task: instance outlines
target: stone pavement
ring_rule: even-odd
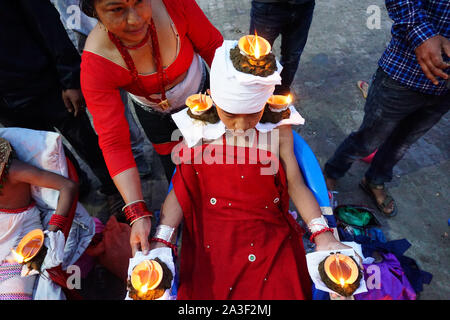
[[[382,0],[318,0],[316,6],[315,13],[308,40],[294,84],[294,90],[298,97],[298,110],[306,120],[305,125],[296,129],[310,145],[322,166],[347,135],[358,128],[363,118],[364,100],[356,84],[359,79],[369,82],[377,67],[377,62],[390,39],[391,23]],[[388,186],[399,207],[399,215],[390,220],[378,215],[387,239],[393,240],[406,238],[412,245],[405,255],[416,260],[420,268],[433,274],[431,285],[425,285],[420,299],[450,299],[450,271],[449,228],[448,224],[450,204],[448,189],[450,182],[450,156],[449,125],[450,117],[448,113],[440,122],[414,145],[395,169],[395,178]],[[250,0],[197,0],[197,2],[226,39],[238,39],[249,30]],[[368,165],[358,161],[338,184],[337,204],[364,204],[375,208],[372,202],[357,186]],[[380,29],[369,29],[366,22],[369,16],[367,9],[372,5],[378,5],[381,10],[381,20]],[[279,54],[279,39],[274,46],[275,53]]]

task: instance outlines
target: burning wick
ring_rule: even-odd
[[[23,263],[25,259],[22,255],[18,253],[14,250],[11,250],[13,254],[15,260],[20,264],[22,264]]]
[[[255,58],[258,59],[260,58],[261,52],[260,46],[259,43],[258,36],[255,30],[255,35],[254,42],[255,40],[254,50]]]
[[[335,254],[335,256],[338,272],[337,278],[339,278],[340,283],[343,288],[345,285],[345,281],[343,277],[342,276],[342,270],[341,268],[338,254]]]
[[[290,93],[286,99],[286,102],[288,105],[291,104],[292,100],[292,97]]]

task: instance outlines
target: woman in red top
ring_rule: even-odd
[[[80,6],[87,15],[97,18],[100,22],[90,33],[82,56],[81,73],[81,85],[88,109],[92,115],[94,125],[99,137],[99,143],[111,176],[122,196],[126,205],[123,210],[132,225],[131,242],[133,253],[137,250],[147,251],[149,247],[148,240],[151,224],[151,215],[144,202],[139,175],[132,153],[129,136],[128,124],[124,115],[124,106],[118,89],[123,88],[129,93],[135,107],[136,114],[146,134],[161,158],[169,181],[174,168],[171,158],[171,151],[181,135],[171,137],[176,127],[170,115],[186,107],[183,102],[190,95],[207,89],[209,85],[208,73],[204,61],[210,66],[216,49],[222,45],[223,38],[219,32],[209,21],[194,0],[80,0]]]

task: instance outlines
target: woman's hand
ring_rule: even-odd
[[[131,229],[130,242],[132,250],[133,257],[137,251],[142,251],[145,256],[150,248],[149,240],[148,240],[151,228],[151,217],[145,217],[140,219],[139,219],[134,222]]]
[[[316,251],[323,251],[334,250],[338,251],[339,250],[352,249],[351,247],[343,244],[337,240],[331,232],[326,232],[316,236],[314,240],[316,244]],[[359,260],[359,264],[362,268],[363,265],[362,262],[362,258],[355,252],[355,253]]]

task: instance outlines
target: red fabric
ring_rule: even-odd
[[[172,141],[174,142],[170,142],[158,144],[152,143],[154,144],[152,144],[155,151],[160,155],[167,155],[171,154],[172,151],[175,146],[179,144],[179,141]]]
[[[0,208],[0,215],[1,213],[12,214],[18,214],[28,210],[35,206],[36,203],[34,201],[30,201],[32,202],[27,206],[22,208],[12,209]]]
[[[115,216],[111,216],[108,221],[103,232],[103,237],[101,242],[97,244],[89,246],[86,251],[87,254],[93,257],[97,257],[99,262],[112,273],[120,279],[126,282],[127,278],[127,272],[129,260],[132,256],[131,244],[129,243],[131,231],[131,227],[127,224],[118,222]]]
[[[99,143],[111,176],[113,177],[123,171],[136,166],[131,149],[128,124],[124,115],[124,106],[119,93],[119,87],[137,96],[142,94],[133,82],[128,70],[92,52],[83,51],[81,67],[81,86],[87,106],[93,117],[94,125],[99,137]],[[165,75],[169,84],[189,69],[193,57],[194,51],[200,54],[207,63],[211,65],[215,51],[223,43],[223,38],[219,31],[211,24],[194,0],[163,0],[169,14],[174,23],[180,38],[180,51],[175,61],[165,69]],[[159,89],[157,73],[149,75],[139,76],[148,92],[159,93]]]
[[[173,180],[174,191],[183,211],[184,218],[180,262],[180,284],[177,299],[256,299],[311,299],[311,283],[307,269],[301,229],[289,213],[289,201],[285,173],[280,165],[277,175],[261,175],[260,169],[271,165],[248,164],[250,159],[263,159],[248,149],[237,148],[229,160],[234,158],[234,164],[193,164],[179,164]],[[215,159],[222,158],[223,150],[221,146],[214,148],[203,146],[190,151],[195,157],[209,148]],[[238,164],[239,154],[245,150],[246,164]],[[199,162],[192,159],[191,163]]]

